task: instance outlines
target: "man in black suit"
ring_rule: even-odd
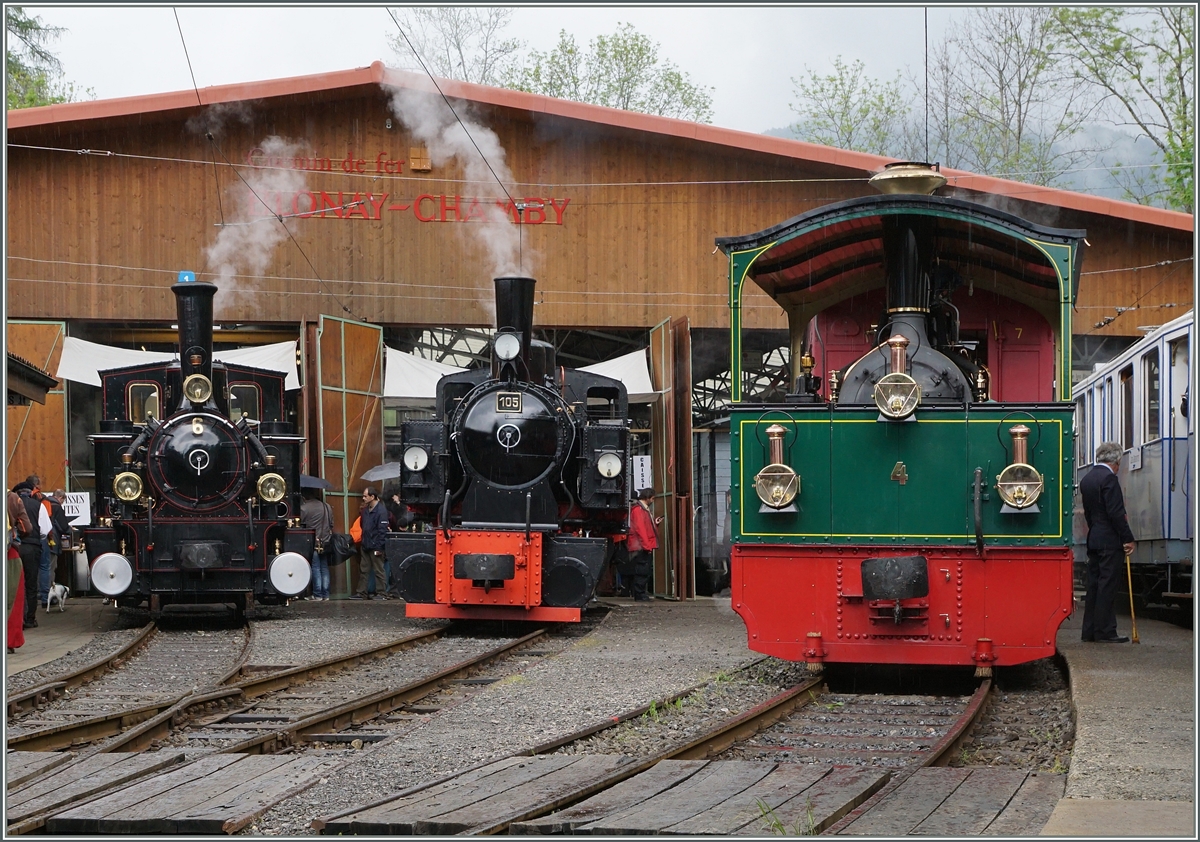
[[[1087,587],[1083,617],[1082,640],[1124,643],[1130,638],[1117,635],[1115,604],[1121,563],[1134,549],[1134,537],[1127,521],[1122,491],[1116,473],[1123,450],[1118,443],[1104,442],[1096,449],[1096,464],[1081,480],[1079,486],[1086,520],[1089,528],[1087,540]]]

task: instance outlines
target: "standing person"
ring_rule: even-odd
[[[1122,491],[1116,473],[1123,450],[1120,444],[1105,441],[1096,450],[1096,465],[1081,479],[1079,486],[1085,516],[1089,529],[1087,539],[1087,577],[1082,632],[1082,641],[1126,643],[1130,638],[1118,635],[1115,607],[1121,561],[1134,550],[1134,537],[1127,521]]]
[[[20,542],[14,523],[14,499],[21,511],[17,519],[29,524],[19,497],[9,490],[7,511],[6,570],[5,590],[6,600],[6,639],[7,653],[12,654],[24,644],[23,624],[24,616],[24,587],[23,570],[18,549]]]
[[[36,588],[38,604],[44,604],[46,600],[52,580],[51,564],[52,558],[52,547],[57,548],[57,543],[54,539],[53,524],[50,518],[50,506],[40,488],[40,477],[36,475],[29,475],[25,481],[31,488],[30,496],[35,500],[45,513],[45,519],[38,518],[42,544],[36,581]]]
[[[64,557],[69,559],[69,553],[72,542],[71,527],[63,505],[66,497],[64,489],[56,489],[52,494],[43,498],[43,503],[49,510],[52,527],[49,543],[51,559],[50,564],[50,581],[47,585],[47,592],[50,585],[56,582],[65,584],[67,579],[66,568],[63,564]]]
[[[18,550],[22,565],[24,582],[24,608],[23,629],[37,627],[36,613],[38,580],[42,550],[44,545],[43,528],[47,531],[51,528],[49,518],[41,504],[32,496],[33,486],[26,481],[16,485],[13,490],[17,493],[27,516],[28,528],[19,534],[20,542]]]
[[[367,487],[363,493],[364,505],[360,515],[361,521],[362,537],[360,555],[360,573],[357,590],[351,599],[371,599],[368,589],[371,574],[374,573],[377,590],[385,599],[387,586],[383,562],[388,526],[388,518],[386,506],[381,503],[378,493],[374,487]]]
[[[415,521],[415,515],[409,506],[402,501],[398,492],[394,489],[387,496],[386,506],[388,511],[388,527],[391,532],[407,531]],[[387,589],[386,599],[400,599],[399,587],[398,571],[391,568],[390,562],[385,559],[385,574],[387,578]]]
[[[315,533],[315,545],[312,559],[313,601],[329,601],[330,573],[329,564],[332,552],[331,543],[333,528],[333,516],[331,506],[320,498],[318,489],[302,489],[301,524],[305,529],[313,529]]]
[[[650,487],[639,490],[637,501],[630,511],[630,529],[626,540],[632,561],[633,573],[631,580],[631,592],[635,601],[645,601],[651,599],[646,588],[652,569],[652,551],[658,547],[656,525],[660,521],[655,519],[651,506],[653,491]]]

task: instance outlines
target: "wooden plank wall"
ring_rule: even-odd
[[[175,307],[168,288],[180,268],[217,273],[220,261],[206,249],[239,238],[246,258],[255,239],[263,245],[261,264],[243,258],[233,279],[220,279],[217,319],[293,325],[326,314],[396,325],[491,324],[491,278],[504,268],[539,277],[537,323],[544,326],[644,327],[685,313],[695,328],[727,327],[726,260],[713,250],[713,237],[751,233],[826,203],[875,192],[862,181],[840,181],[859,172],[544,115],[477,106],[478,121],[496,132],[513,175],[512,196],[540,200],[520,228],[522,264],[498,268],[489,260],[479,235],[487,231],[517,234],[517,226],[453,220],[469,214],[471,196],[492,200],[501,194],[492,184],[464,183],[464,169],[455,161],[425,173],[409,172],[407,155],[414,141],[390,113],[383,90],[346,92],[344,99],[304,95],[253,104],[249,124],[231,120],[217,131],[214,147],[188,125],[192,112],[102,122],[85,131],[67,126],[10,131],[8,152],[9,314],[24,318],[172,321]],[[1048,209],[1046,224],[1088,228],[1093,248],[1085,270],[1137,267],[1191,255],[1192,234]],[[1190,263],[1088,277],[1081,303],[1088,307],[1191,300]],[[220,225],[267,215],[261,204],[239,214],[237,200],[247,192],[225,159],[242,166],[270,134],[289,139],[309,170],[241,170],[273,207],[276,190],[287,199],[277,207],[285,214],[304,210],[310,194],[330,207],[319,217],[296,217],[249,226]],[[778,328],[785,324],[774,306],[758,291],[746,303],[747,328]],[[1173,313],[1149,310],[1136,321],[1145,325]],[[336,213],[331,207],[357,200],[364,203]],[[76,154],[81,148],[115,154]]]
[[[42,488],[48,492],[57,488],[71,490],[67,467],[67,418],[65,384],[61,381],[47,395],[46,404],[31,403],[27,406],[6,406],[6,475],[8,488],[31,474],[37,474],[42,480]],[[8,320],[7,325],[7,349],[53,375],[57,369],[62,350],[64,327],[62,322],[27,322]]]

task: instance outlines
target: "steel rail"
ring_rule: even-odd
[[[928,753],[921,753],[922,761],[897,771],[879,790],[849,811],[816,831],[820,833],[836,834],[848,826],[854,821],[886,799],[919,768],[947,765],[953,758],[957,750],[967,739],[986,711],[993,697],[993,680],[989,678],[982,681],[962,714],[950,729]]]
[[[248,698],[294,685],[334,670],[355,665],[367,659],[381,657],[438,637],[445,633],[445,628],[420,632],[354,653],[246,679],[201,693],[193,691],[137,708],[52,726],[10,737],[6,744],[10,750],[53,751],[91,743],[120,735],[118,739],[107,743],[98,751],[105,752],[143,750],[156,740],[168,736],[172,723],[186,718],[193,708],[234,697]],[[248,645],[237,664],[221,681],[227,681],[239,674],[249,653]]]
[[[457,835],[493,835],[505,832],[512,824],[546,815],[580,801],[650,769],[663,760],[676,759],[702,759],[724,750],[737,741],[746,739],[777,721],[795,709],[808,703],[815,697],[815,690],[824,680],[823,676],[816,676],[782,692],[749,710],[720,723],[716,727],[684,744],[620,767],[589,785],[522,812],[505,816],[488,824],[471,828]]]
[[[134,654],[152,638],[157,631],[157,627],[153,622],[146,626],[131,640],[115,652],[98,659],[75,670],[55,677],[8,697],[6,701],[7,715],[10,719],[19,714],[33,710],[48,702],[58,698],[61,692],[73,689],[94,679],[110,669],[116,668]]]
[[[432,693],[447,681],[476,669],[543,638],[549,633],[543,628],[436,673],[398,688],[390,688],[348,701],[308,716],[285,727],[247,739],[219,750],[215,753],[272,753],[286,749],[299,742],[306,742],[309,735],[341,731],[403,706]]]
[[[651,768],[662,760],[704,759],[715,755],[767,728],[800,707],[816,699],[822,677],[815,677],[785,691],[745,712],[725,721],[684,745],[669,749],[652,757],[625,765],[586,787],[519,813],[505,816],[486,824],[463,831],[460,835],[492,835],[506,832],[512,824],[544,816],[583,800]],[[922,766],[945,764],[953,757],[954,750],[965,740],[985,709],[991,686],[990,678],[981,684],[961,715],[929,752],[913,752],[912,757],[920,760],[907,770],[883,779],[878,790],[843,806],[814,830],[818,833],[843,821],[848,824],[852,814],[860,814],[894,790],[903,779]]]

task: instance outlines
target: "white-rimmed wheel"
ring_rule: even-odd
[[[129,560],[123,555],[113,552],[100,554],[91,566],[91,585],[106,596],[111,597],[119,596],[128,590],[133,580],[133,567]]]
[[[297,552],[285,552],[275,557],[270,563],[268,574],[272,585],[278,592],[286,596],[294,596],[302,592],[308,587],[311,577],[311,571],[310,562]]]

